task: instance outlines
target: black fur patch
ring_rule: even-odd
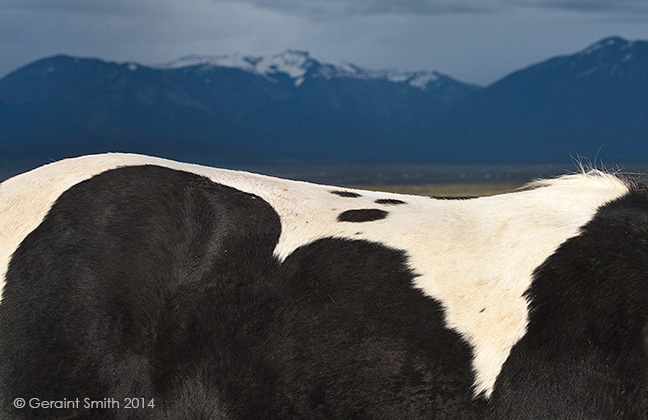
[[[387,218],[388,212],[380,209],[357,209],[355,210],[348,210],[343,212],[338,215],[337,220],[340,222],[354,222],[354,223],[375,221]]]
[[[374,202],[378,204],[389,205],[394,205],[407,204],[404,201],[396,199],[378,199]]]
[[[469,346],[454,332],[445,328],[443,309],[438,303],[412,287],[413,275],[406,265],[404,253],[368,241],[325,238],[300,248],[287,258],[282,266],[283,273],[289,273],[283,309],[270,343],[277,357],[285,360],[280,370],[285,388],[278,395],[278,404],[283,405],[282,399],[290,400],[292,409],[282,418],[301,419],[400,419],[433,418],[449,420],[462,419],[483,419],[487,410],[484,399],[473,400],[471,393],[473,377],[470,365],[472,356]],[[288,351],[277,352],[281,347]]]
[[[648,419],[648,222],[648,195],[643,187],[636,187],[631,193],[600,208],[594,218],[582,228],[581,234],[568,240],[535,271],[534,280],[526,295],[530,303],[529,320],[526,334],[514,347],[497,380],[493,396],[493,406],[496,410],[496,418],[517,419]]]
[[[341,197],[350,198],[356,198],[361,197],[361,195],[357,193],[349,191],[337,190],[333,190],[335,191],[330,191],[331,194],[333,194],[337,195]]]
[[[478,196],[430,196],[430,198],[440,200],[466,200],[478,198]]]
[[[281,230],[278,215],[264,200],[193,174],[152,166],[122,168],[102,173],[69,189],[56,202],[42,223],[21,243],[9,265],[5,293],[0,310],[0,351],[4,358],[0,367],[0,418],[25,419],[54,418],[131,419],[183,419],[240,418],[241,407],[261,413],[267,408],[235,391],[228,373],[246,369],[258,356],[259,330],[267,330],[266,318],[257,316],[267,311],[267,283],[260,278],[276,269],[277,261],[271,256]],[[77,407],[65,409],[14,409],[10,403],[17,397],[51,400],[89,398],[93,400],[134,398],[155,399],[155,409],[132,411]],[[236,386],[261,395],[268,390],[257,381],[240,378]],[[255,295],[254,304],[239,304]],[[260,376],[273,375],[258,366]]]

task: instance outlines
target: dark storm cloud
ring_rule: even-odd
[[[640,12],[648,13],[648,1],[644,0],[352,0],[244,0],[259,8],[291,14],[307,14],[312,16],[334,14],[346,16],[361,15],[405,14],[418,15],[464,14],[504,12],[508,10],[522,8],[531,8],[553,10],[566,10],[580,12],[627,12],[631,13]],[[227,2],[231,0],[213,0],[219,2]]]
[[[256,7],[296,14],[306,13],[312,15],[321,14],[362,15],[406,14],[423,15],[431,15],[457,13],[479,13],[495,11],[499,7],[497,1],[483,0],[438,0],[434,1],[424,0],[356,0],[352,1],[346,0],[277,0],[273,1],[257,0],[250,0]]]
[[[648,0],[0,0],[0,8],[4,11],[27,11],[35,13],[58,12],[79,13],[99,15],[114,14],[135,16],[157,14],[184,9],[195,8],[209,10],[209,5],[226,4],[232,7],[241,7],[252,6],[256,8],[293,16],[298,15],[314,18],[335,16],[341,18],[357,16],[388,15],[406,15],[427,16],[453,14],[465,14],[504,13],[523,8],[585,12],[648,13]]]
[[[149,13],[157,9],[156,4],[160,4],[169,3],[169,1],[162,1],[158,3],[148,0],[109,0],[111,1],[102,0],[0,0],[0,7],[5,11],[41,13],[52,12],[82,13],[100,15],[110,14],[129,15],[139,15]]]
[[[580,12],[585,12],[589,13],[596,12],[604,13],[609,12],[634,13],[639,12],[648,13],[648,1],[640,0],[543,0],[545,1],[531,2],[529,3],[538,7],[559,9]]]

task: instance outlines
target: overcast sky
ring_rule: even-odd
[[[61,53],[146,64],[162,63],[190,54],[223,54],[239,52],[243,54],[271,55],[290,48],[307,50],[319,57],[335,61],[348,61],[366,67],[378,69],[436,70],[466,82],[488,84],[513,71],[553,56],[576,52],[607,36],[616,35],[632,40],[648,38],[648,0],[247,0],[0,0],[0,76],[38,58]]]

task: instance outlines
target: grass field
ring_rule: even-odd
[[[349,185],[350,188],[355,188],[368,190],[392,192],[397,193],[428,196],[447,196],[451,197],[462,196],[485,196],[498,194],[513,191],[524,184],[518,183],[462,183],[460,184],[455,183],[451,184],[432,184],[410,185]]]

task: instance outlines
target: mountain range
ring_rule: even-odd
[[[45,58],[22,67],[0,79],[0,163],[10,166],[16,162],[31,164],[72,155],[110,151],[131,151],[211,163],[339,163],[343,162],[474,163],[529,163],[564,162],[577,155],[596,156],[615,162],[648,162],[648,42],[607,38],[575,54],[550,59],[515,72],[486,87],[467,84],[437,72],[377,71],[346,63],[332,63],[302,51],[291,50],[269,57],[245,56],[188,56],[167,64],[149,66],[59,55]]]

